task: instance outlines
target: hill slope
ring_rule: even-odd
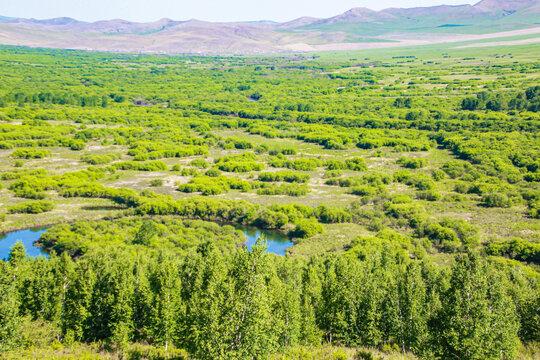
[[[330,50],[346,48],[387,47],[404,45],[481,39],[489,34],[538,27],[540,14],[540,0],[483,0],[474,5],[442,6],[411,8],[392,8],[376,11],[365,8],[354,8],[342,14],[324,19],[304,17],[283,23],[263,22],[213,23],[196,20],[178,21],[163,19],[148,23],[139,23],[116,19],[89,23],[66,17],[43,20],[0,17],[0,44],[107,51],[185,53],[258,53],[292,51]],[[534,28],[528,32],[538,33]]]

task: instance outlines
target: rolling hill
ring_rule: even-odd
[[[258,53],[350,49],[398,46],[472,40],[515,35],[536,34],[540,32],[540,0],[483,0],[474,5],[442,6],[411,8],[392,8],[376,11],[365,8],[354,8],[342,14],[324,19],[304,17],[283,23],[267,22],[245,22],[215,23],[196,20],[178,21],[165,18],[154,22],[140,23],[116,19],[89,23],[66,17],[42,20],[4,17],[0,16],[0,44],[39,47],[105,51],[164,53]]]

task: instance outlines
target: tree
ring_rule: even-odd
[[[163,345],[167,351],[169,345],[174,342],[176,333],[177,319],[180,303],[180,285],[176,263],[162,254],[160,254],[150,277],[150,282],[153,294],[153,299],[150,324],[151,332],[150,330],[152,340],[158,344]]]
[[[13,246],[10,251],[8,256],[8,260],[9,262],[15,269],[19,267],[25,260],[27,256],[26,250],[22,242],[17,241]]]
[[[153,237],[157,235],[158,231],[156,225],[153,221],[149,220],[144,220],[132,243],[136,244],[148,246],[153,238]]]
[[[14,274],[14,268],[4,261],[0,261],[0,353],[11,349],[16,346],[17,340],[17,336],[19,332],[21,320],[19,313],[19,308],[20,302],[17,289],[16,284],[13,280]]]
[[[439,355],[445,358],[468,359],[512,359],[519,343],[517,335],[519,326],[514,304],[507,294],[507,280],[495,269],[481,262],[475,254],[470,253],[458,257],[452,271],[450,288],[442,298],[443,302],[439,320],[440,332],[440,342]]]
[[[90,303],[92,299],[92,292],[95,280],[95,275],[92,269],[87,262],[79,262],[76,266],[71,282],[67,286],[65,297],[64,308],[61,325],[64,342],[68,344],[85,340],[87,335],[88,326],[87,322],[90,315]]]

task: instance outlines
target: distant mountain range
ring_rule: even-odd
[[[121,20],[106,20],[89,23],[66,17],[42,20],[19,18],[0,17],[0,44],[40,47],[108,51],[161,53],[256,53],[352,49],[400,46],[492,38],[504,35],[517,35],[540,33],[540,0],[483,0],[474,5],[422,7],[414,8],[392,8],[376,11],[365,8],[355,8],[336,16],[324,19],[305,17],[282,23],[268,21],[215,23],[196,20],[180,21],[165,19],[147,23],[140,23]]]

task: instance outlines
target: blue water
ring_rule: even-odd
[[[29,257],[44,256],[48,258],[47,254],[42,252],[41,248],[34,246],[34,242],[39,239],[41,235],[47,231],[47,227],[40,229],[31,229],[15,231],[0,236],[0,259],[7,259],[10,251],[14,244],[18,241],[22,242],[26,250]],[[267,243],[267,251],[276,254],[284,256],[286,252],[285,250],[295,244],[286,236],[276,231],[261,230],[255,227],[243,226],[237,226],[235,227],[245,233],[246,239],[246,245],[250,250],[260,236],[265,236]]]
[[[286,249],[290,247],[295,244],[287,237],[278,232],[274,231],[261,230],[255,227],[241,226],[236,226],[236,228],[244,232],[246,239],[246,246],[251,250],[252,246],[255,244],[257,239],[262,236],[265,236],[267,243],[267,250],[265,251],[272,253],[284,256],[286,253]]]
[[[47,229],[29,229],[25,230],[15,231],[0,236],[0,259],[7,259],[10,251],[14,244],[18,241],[22,242],[24,246],[29,257],[33,257],[42,256],[48,257],[48,255],[42,252],[41,248],[34,246],[34,242],[40,238],[41,234],[47,231]]]

